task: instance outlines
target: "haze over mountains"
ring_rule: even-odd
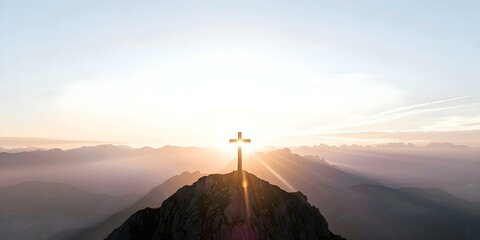
[[[311,203],[318,207],[327,220],[333,232],[337,232],[349,239],[465,239],[480,237],[480,223],[475,220],[480,218],[480,203],[469,201],[456,197],[441,189],[433,188],[393,188],[382,186],[380,182],[372,180],[367,177],[346,172],[339,167],[332,165],[318,158],[313,158],[313,161],[292,153],[287,149],[266,153],[258,153],[247,161],[250,171],[278,186],[291,191],[300,191],[306,195]]]
[[[324,145],[309,147],[292,148],[292,151],[301,155],[315,155],[323,158],[349,172],[360,173],[385,185],[396,187],[435,187],[444,189],[457,196],[471,200],[480,201],[480,156],[480,149],[448,143],[431,143],[422,147],[416,147],[411,144],[397,143],[392,143],[374,147],[349,146],[335,147]]]
[[[4,148],[0,147],[0,153],[12,153],[29,152],[39,150],[46,150],[48,149],[44,149],[36,147],[30,147],[12,148]]]
[[[15,153],[0,153],[0,184],[4,186],[25,181],[60,182],[69,184],[93,192],[107,193],[114,195],[123,195],[131,193],[144,194],[171,176],[186,171],[215,172],[224,167],[232,157],[225,154],[225,152],[214,148],[183,147],[167,146],[157,149],[147,147],[136,149],[127,146],[99,145],[100,146],[85,147],[66,150],[54,149]]]
[[[427,184],[438,183],[450,186],[460,182],[469,182],[471,186],[464,185],[464,189],[474,190],[480,182],[474,173],[480,166],[477,149],[439,144],[422,147],[416,147],[405,144],[391,144],[378,147],[363,147],[355,146],[331,147],[323,145],[312,147],[304,147],[256,153],[244,161],[244,168],[259,177],[289,192],[300,191],[308,197],[308,201],[319,209],[326,218],[332,231],[350,239],[390,239],[400,236],[404,239],[466,239],[480,236],[478,232],[479,204],[475,199],[475,190],[472,194]],[[99,192],[123,194],[135,192],[150,192],[135,203],[131,202],[118,208],[112,207],[108,212],[93,219],[82,219],[82,224],[63,225],[50,235],[51,239],[103,239],[132,214],[146,207],[159,207],[162,201],[184,185],[191,184],[206,173],[230,172],[235,168],[232,156],[219,154],[215,149],[167,147],[158,149],[134,149],[126,147],[106,145],[102,146],[74,149],[66,151],[58,150],[38,151],[19,153],[0,153],[0,181],[7,180],[13,184],[36,178],[50,182],[67,182],[77,187],[86,186]],[[167,178],[191,169],[203,169],[202,173],[183,173],[160,185]],[[42,211],[42,218],[61,219],[53,211]],[[101,202],[82,200],[101,207]],[[130,168],[117,168],[116,163],[124,164]],[[3,206],[7,209],[14,203],[6,202]],[[48,176],[54,170],[63,174]],[[53,205],[40,208],[50,209]],[[31,174],[18,174],[26,171]],[[28,207],[31,203],[23,202]],[[41,194],[35,191],[31,194]],[[93,186],[96,181],[98,186]]]
[[[167,146],[156,149],[147,147],[136,149],[125,146],[101,145],[72,149],[64,151],[58,149],[13,153],[0,152],[0,187],[25,181],[58,182],[66,183],[90,191],[118,195],[133,193],[144,194],[171,176],[185,171],[209,173],[219,172],[230,161],[235,157],[220,149],[210,148],[181,147]],[[480,201],[480,183],[480,178],[477,173],[480,169],[478,162],[480,154],[479,149],[445,143],[436,143],[421,147],[400,143],[392,143],[386,145],[374,147],[348,146],[339,147],[323,145],[291,148],[293,152],[302,155],[318,156],[346,171],[364,175],[393,187],[411,186],[416,187],[439,187],[463,198]],[[111,173],[105,176],[106,171]]]

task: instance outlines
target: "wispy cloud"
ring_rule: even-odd
[[[476,108],[480,105],[478,102],[462,103],[455,103],[461,100],[470,98],[470,96],[462,96],[458,97],[433,101],[405,106],[377,113],[369,116],[359,117],[336,123],[305,128],[294,132],[293,135],[323,135],[332,133],[347,132],[352,132],[359,131],[363,132],[378,131],[375,128],[377,124],[385,123],[426,113],[446,111],[448,110]],[[454,130],[462,130],[462,125],[465,130],[470,130],[477,127],[477,125],[464,125],[474,122],[478,122],[478,118],[472,117],[471,118],[463,119],[462,122],[458,122],[459,127]],[[439,126],[438,123],[442,120],[437,117],[431,117],[429,121],[431,126]],[[417,130],[422,130],[422,124],[415,125],[415,121],[411,121],[412,131]],[[391,130],[395,130],[395,123],[390,124],[392,128]],[[444,118],[449,116],[449,113],[445,113]],[[427,130],[436,130],[430,128]],[[444,129],[436,129],[439,130],[446,130]]]
[[[462,99],[468,98],[471,96],[461,96],[463,97],[459,97],[441,100],[428,102],[424,103],[411,105],[393,109],[382,112],[379,113],[374,116],[377,116],[389,115],[393,114],[407,111],[413,109],[423,108],[423,107],[445,103],[454,101]]]

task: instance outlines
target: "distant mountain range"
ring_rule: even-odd
[[[113,195],[120,195],[132,193],[144,194],[150,189],[162,182],[170,176],[186,171],[217,172],[234,157],[214,148],[181,147],[167,146],[157,149],[147,147],[138,149],[131,148],[127,146],[99,145],[100,146],[78,148],[64,151],[59,149],[39,150],[30,152],[8,153],[0,153],[0,187],[25,181],[62,182],[94,192],[103,192]],[[110,173],[105,176],[105,172]]]
[[[4,148],[0,147],[0,153],[15,153],[26,152],[30,152],[40,150],[41,150],[45,151],[49,149],[46,149],[36,147],[32,147],[16,148]]]
[[[329,148],[403,148],[405,147],[412,148],[471,148],[465,145],[458,145],[448,142],[432,142],[428,144],[421,146],[417,146],[411,143],[397,142],[391,142],[386,144],[361,146],[359,145],[342,145],[338,147],[323,144],[312,146],[310,147],[315,148],[322,148],[320,147]],[[42,147],[29,146],[29,147],[8,148],[4,147],[0,147],[0,152],[11,153],[30,152],[39,150],[44,151],[48,151],[48,148]],[[161,148],[157,148],[145,147],[136,149],[125,145],[119,145],[103,144],[89,147],[89,148],[102,147],[108,146],[128,149],[135,150],[143,149],[156,150],[164,148],[174,147],[176,146],[166,146]],[[271,151],[282,149],[283,147],[270,146],[266,146],[259,149],[258,151],[262,151],[266,152]],[[79,148],[73,148],[69,150],[78,149]],[[294,149],[299,147],[290,147]],[[310,146],[302,146],[307,148]],[[81,147],[82,149],[87,147]]]
[[[15,148],[20,150],[23,149],[27,150],[32,149],[46,149],[54,147],[64,148],[68,149],[73,148],[80,146],[89,146],[103,144],[108,143],[106,142],[92,141],[84,140],[60,139],[43,138],[33,137],[0,137],[0,146],[6,148],[15,149]]]

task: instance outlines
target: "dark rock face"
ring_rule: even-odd
[[[305,196],[301,192],[287,193],[278,187],[258,178],[254,175],[246,172],[241,175],[237,172],[226,174],[216,174],[200,178],[197,182],[190,186],[186,186],[180,189],[163,203],[159,209],[147,208],[136,213],[108,236],[108,240],[147,239],[343,239],[329,231],[327,222],[318,209],[309,204]]]

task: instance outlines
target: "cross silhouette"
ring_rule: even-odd
[[[249,139],[242,139],[242,132],[238,132],[238,138],[236,139],[230,139],[230,143],[239,143],[238,146],[238,172],[242,173],[242,144],[240,143],[249,143],[252,141]]]

